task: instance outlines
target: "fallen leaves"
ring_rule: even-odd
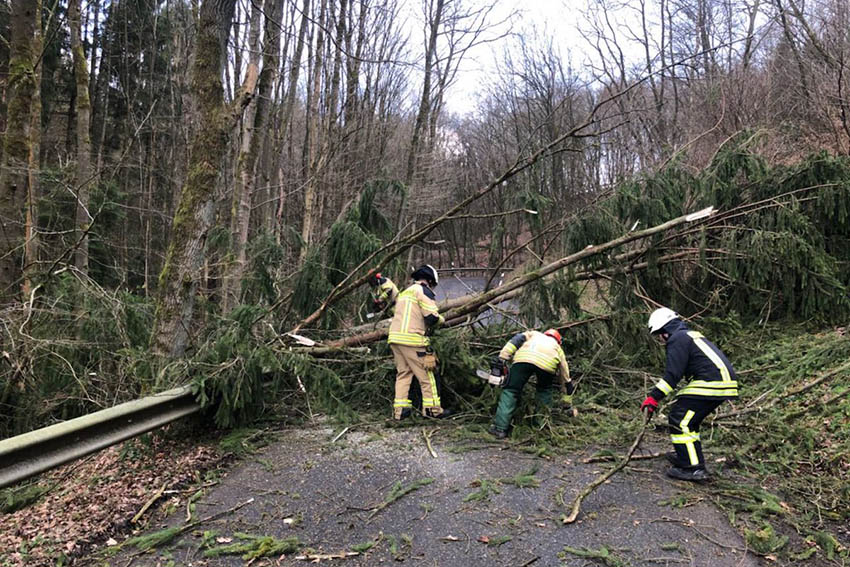
[[[43,475],[39,482],[55,487],[33,505],[10,514],[0,515],[0,551],[27,549],[27,554],[12,553],[5,556],[8,566],[42,567],[55,564],[57,553],[67,556],[79,556],[99,544],[113,547],[119,544],[117,533],[129,526],[130,519],[165,486],[173,486],[193,481],[198,470],[207,470],[221,459],[213,447],[164,439],[154,435],[149,445],[139,450],[133,445],[118,446],[107,449],[85,460],[72,463]]]

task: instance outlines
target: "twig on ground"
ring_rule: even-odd
[[[150,507],[157,500],[161,497],[168,483],[164,483],[156,492],[142,507],[131,520],[131,523],[136,524],[142,516]]]
[[[422,433],[425,440],[426,445],[429,452],[433,458],[437,458],[437,455],[432,446],[431,441],[431,437],[435,430],[431,430],[429,431],[423,430]]]
[[[642,417],[642,423],[640,431],[623,459],[614,467],[591,483],[580,492],[573,502],[572,506],[572,510],[569,516],[562,518],[563,524],[571,524],[577,519],[580,509],[582,501],[596,489],[615,474],[624,468],[631,459],[647,430],[649,422],[649,415],[645,413]]]

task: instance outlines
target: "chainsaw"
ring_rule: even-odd
[[[485,381],[491,385],[498,387],[502,387],[505,383],[507,378],[507,374],[495,375],[490,373],[489,371],[478,369],[476,372],[477,377]]]

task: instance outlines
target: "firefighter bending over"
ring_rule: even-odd
[[[388,339],[397,369],[393,407],[393,419],[399,420],[410,415],[412,406],[409,396],[413,376],[418,380],[422,394],[422,413],[428,417],[444,417],[449,414],[442,409],[436,375],[437,359],[430,347],[429,335],[431,330],[445,320],[439,313],[432,288],[438,284],[438,276],[436,271],[431,265],[422,265],[411,274],[414,283],[398,295],[394,315],[390,326]]]
[[[393,309],[398,298],[399,292],[394,282],[380,273],[376,273],[367,280],[369,284],[373,289],[371,311],[374,313],[385,313],[390,316],[393,315]]]
[[[515,335],[504,346],[492,365],[491,375],[504,375],[507,370],[507,362],[513,359],[506,384],[503,388],[490,433],[501,440],[506,437],[510,429],[511,418],[520,401],[523,388],[532,375],[537,375],[536,398],[538,405],[551,406],[553,385],[557,372],[562,396],[561,402],[569,406],[574,387],[570,379],[569,367],[561,346],[561,334],[555,329],[550,329],[542,333],[533,330]]]
[[[649,317],[648,326],[650,334],[657,337],[666,347],[666,366],[663,378],[659,380],[641,405],[641,409],[651,415],[657,408],[659,400],[674,390],[683,377],[689,381],[678,393],[669,414],[669,427],[675,452],[668,453],[667,457],[672,466],[667,472],[668,477],[691,481],[703,481],[709,478],[701,446],[700,435],[700,426],[704,419],[724,401],[738,397],[738,387],[735,372],[729,360],[719,348],[698,332],[690,330],[675,312],[665,306],[654,311]]]

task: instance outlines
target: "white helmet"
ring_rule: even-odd
[[[658,332],[669,322],[674,319],[678,319],[679,315],[672,310],[666,307],[662,307],[652,312],[648,321],[648,328],[651,335]]]

